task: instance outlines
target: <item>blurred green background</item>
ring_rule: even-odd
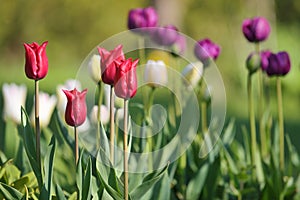
[[[300,46],[300,0],[294,0],[190,0],[155,0],[151,1],[139,0],[97,0],[79,0],[75,1],[67,0],[38,1],[34,0],[2,0],[0,7],[0,84],[7,82],[25,83],[29,88],[33,89],[33,83],[24,76],[24,52],[23,43],[35,41],[39,43],[48,40],[47,52],[49,60],[49,73],[40,85],[41,90],[54,93],[58,83],[63,83],[66,79],[74,78],[81,63],[91,50],[102,41],[117,33],[127,30],[127,16],[129,9],[152,5],[157,8],[160,18],[160,25],[175,24],[181,32],[196,40],[208,37],[222,46],[222,53],[216,62],[224,80],[227,96],[227,104],[228,108],[227,119],[234,117],[243,123],[247,116],[246,81],[247,71],[244,64],[247,56],[255,47],[246,41],[241,31],[241,24],[244,19],[258,15],[266,17],[271,22],[272,30],[269,40],[261,45],[262,48],[268,48],[276,52],[284,49],[289,52],[292,63],[292,71],[283,79],[284,105],[284,110],[287,124],[286,128],[292,137],[297,136],[299,127],[300,113],[299,99],[300,100],[299,58]],[[275,87],[274,80],[271,80],[270,94],[275,97]],[[276,97],[272,101],[273,114],[276,118]]]

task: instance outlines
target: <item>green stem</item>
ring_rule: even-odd
[[[252,89],[252,84],[251,75],[249,72],[248,79],[247,89],[248,93],[248,105],[249,119],[250,125],[251,137],[251,141],[252,159],[252,164],[255,168],[256,162],[255,164],[256,150],[256,131],[255,120],[255,116],[253,104]]]
[[[127,131],[128,109],[128,102],[125,98],[124,100],[124,136],[123,142],[124,156],[124,196],[125,200],[128,200],[128,193],[129,195],[128,186],[128,152],[128,138]]]
[[[282,101],[282,97],[281,82],[280,77],[277,77],[277,93],[278,109],[278,113],[279,131],[279,137],[280,155],[280,168],[283,172],[284,170],[284,150],[284,125],[283,112]]]
[[[75,153],[75,166],[77,166],[78,162],[79,155],[78,140],[78,134],[76,126],[74,126],[74,130],[75,144],[74,155]]]
[[[114,163],[114,143],[115,139],[114,136],[115,138],[114,129],[114,93],[113,86],[111,86],[110,91],[110,160],[113,165]]]
[[[201,118],[202,132],[205,133],[207,132],[207,103],[205,101],[201,101]]]
[[[100,135],[101,123],[101,108],[103,97],[103,92],[101,82],[99,82],[98,85],[98,105],[97,120],[98,121],[97,128],[97,138],[98,136],[97,145],[97,149],[101,148],[100,147],[101,133]]]
[[[35,80],[35,121],[36,139],[36,157],[39,169],[41,169],[41,165],[40,148],[40,136],[41,132],[40,130],[39,113],[39,84],[38,80]]]

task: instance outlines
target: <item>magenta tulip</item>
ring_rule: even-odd
[[[175,26],[171,25],[168,25],[160,28],[156,28],[156,29],[152,31],[152,37],[151,37],[155,43],[160,44],[158,45],[170,46],[175,43],[178,37],[178,30]]]
[[[210,39],[206,38],[207,39],[199,40],[195,46],[194,51],[195,55],[199,60],[203,62],[206,67],[209,62],[210,57],[211,59],[216,60],[218,57],[220,53],[220,48],[217,44],[213,43]]]
[[[265,50],[260,53],[261,61],[261,67],[263,71],[266,71],[267,67],[268,69],[269,63],[269,58],[271,54],[271,51],[267,50]]]
[[[75,127],[77,127],[83,124],[86,119],[87,112],[86,99],[85,101],[87,90],[88,89],[86,89],[81,92],[80,92],[75,88],[72,90],[63,90],[68,100],[65,113],[65,120],[68,125]]]
[[[25,70],[26,75],[29,79],[38,80],[42,79],[47,75],[48,69],[48,59],[46,53],[46,47],[48,43],[48,40],[41,45],[38,45],[35,41],[31,44],[24,43],[25,51],[25,59],[26,57]]]
[[[128,16],[128,29],[132,29],[131,30],[135,29],[140,28],[143,33],[147,32],[147,28],[156,27],[158,20],[158,15],[156,11],[153,7],[148,7],[146,8],[138,8],[130,10]]]
[[[261,17],[255,17],[251,19],[246,19],[243,21],[242,28],[243,33],[246,38],[249,42],[259,42],[263,41],[268,38],[269,34],[270,34],[271,28],[268,21],[265,18]]]

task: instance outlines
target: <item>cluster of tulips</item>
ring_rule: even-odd
[[[134,97],[138,91],[137,68],[139,63],[144,66],[144,80],[151,89],[148,101],[144,102],[145,115],[141,124],[149,124],[150,107],[153,102],[153,93],[156,89],[166,85],[168,78],[167,60],[159,56],[164,55],[160,49],[158,56],[151,52],[147,55],[143,48],[146,39],[170,50],[168,55],[175,59],[184,54],[187,48],[186,39],[174,25],[158,26],[159,16],[153,7],[130,9],[128,16],[128,28],[139,40],[138,59],[130,58],[124,53],[122,44],[118,45],[112,49],[107,49],[97,46],[97,55],[93,55],[88,64],[88,68],[91,79],[96,83],[97,90],[96,101],[91,110],[88,119],[88,107],[86,101],[87,89],[81,89],[81,85],[78,80],[69,80],[63,85],[57,86],[57,96],[39,91],[39,81],[45,78],[48,72],[48,59],[46,53],[47,42],[40,44],[34,42],[30,44],[25,43],[25,73],[28,78],[34,80],[34,104],[31,116],[31,123],[35,128],[35,141],[30,143],[31,139],[27,139],[29,126],[26,120],[25,102],[27,89],[24,85],[4,84],[2,89],[4,98],[4,107],[3,114],[5,122],[11,120],[17,124],[21,124],[24,129],[24,145],[28,158],[39,184],[39,199],[51,199],[53,195],[51,178],[53,169],[55,142],[51,141],[50,153],[45,156],[43,167],[41,152],[41,129],[48,126],[56,105],[60,117],[64,116],[65,123],[74,129],[74,140],[65,139],[70,143],[74,142],[73,146],[75,166],[77,170],[76,181],[78,191],[76,197],[69,195],[70,199],[112,198],[117,199],[140,199],[145,197],[147,192],[153,189],[153,197],[184,199],[195,199],[216,197],[217,187],[223,187],[224,193],[242,200],[244,185],[246,190],[250,183],[238,183],[240,190],[235,188],[235,176],[242,176],[243,168],[239,174],[226,146],[230,146],[228,138],[233,138],[230,127],[225,133],[224,146],[220,140],[207,157],[200,159],[199,154],[200,143],[205,141],[205,136],[209,132],[207,119],[210,100],[209,87],[202,80],[206,69],[219,57],[221,50],[220,46],[207,38],[197,41],[194,46],[194,56],[199,60],[194,63],[190,63],[181,70],[182,82],[197,94],[201,110],[201,130],[193,130],[198,133],[190,147],[168,170],[168,165],[162,170],[151,173],[142,179],[139,175],[133,176],[133,182],[129,183],[128,165],[131,151],[129,138],[130,126],[128,101]],[[255,178],[251,181],[262,180],[259,176],[261,164],[258,160],[256,118],[259,124],[261,154],[263,159],[270,159],[271,145],[267,137],[270,128],[265,119],[271,117],[268,99],[264,91],[268,86],[267,77],[277,77],[278,119],[280,151],[279,156],[281,173],[285,172],[284,145],[284,125],[282,105],[281,77],[286,75],[290,70],[290,59],[287,52],[274,53],[269,50],[261,50],[259,44],[268,38],[271,28],[268,21],[262,17],[243,20],[242,31],[245,37],[249,42],[254,44],[255,51],[251,52],[246,60],[246,66],[248,70],[248,105],[251,140],[251,175]],[[103,151],[101,141],[109,137],[109,154],[108,165],[113,169],[108,169],[88,159],[85,170],[82,165],[83,154],[79,147],[78,133],[89,130],[89,119],[97,127],[96,142],[98,152]],[[118,177],[114,167],[119,155],[115,153],[117,143],[116,124],[119,119],[123,119],[123,163],[122,174]],[[258,73],[258,115],[255,117],[255,105],[253,99],[253,77]],[[0,184],[0,190],[6,198],[14,196],[22,198],[21,194],[11,187]],[[65,194],[57,184],[55,194],[57,199],[65,199]],[[148,147],[150,152],[155,150],[153,140],[147,138]],[[161,189],[157,195],[153,188],[158,181]],[[107,105],[102,104],[104,91]],[[122,107],[121,117],[116,107]],[[166,128],[174,131],[179,126]],[[64,132],[64,127],[58,122],[60,129]],[[266,184],[258,181],[262,189]],[[232,181],[228,181],[228,176],[233,176]],[[171,197],[170,189],[175,191]],[[175,116],[175,120],[179,121],[180,117]],[[28,199],[28,190],[24,196]],[[34,150],[29,146],[35,144]],[[46,174],[41,178],[42,171]],[[168,118],[172,114],[176,113],[168,113]],[[109,194],[104,194],[104,189]]]

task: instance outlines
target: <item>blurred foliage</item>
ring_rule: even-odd
[[[0,74],[0,85],[4,82],[13,82],[31,84],[26,78],[23,71],[24,57],[23,43],[36,41],[40,43],[45,40],[50,41],[47,50],[50,65],[49,74],[41,85],[41,89],[51,92],[55,92],[55,84],[64,82],[67,78],[74,77],[81,63],[89,52],[98,44],[113,35],[127,30],[127,12],[132,8],[154,5],[156,1],[136,0],[125,1],[107,0],[96,1],[88,0],[79,0],[75,2],[70,0],[59,1],[11,0],[2,0],[0,8],[0,70],[4,72]],[[292,68],[291,72],[283,81],[285,97],[290,100],[284,109],[289,113],[289,117],[296,123],[300,116],[292,110],[298,105],[300,86],[298,77],[300,60],[298,54],[300,50],[298,37],[300,29],[297,25],[299,21],[300,3],[296,0],[281,1],[277,0],[255,1],[235,0],[185,0],[181,4],[183,13],[178,13],[182,19],[181,24],[174,24],[179,26],[181,32],[197,40],[208,37],[222,46],[222,52],[217,64],[223,77],[227,94],[229,113],[241,117],[246,117],[246,110],[243,106],[246,99],[245,87],[246,79],[245,60],[249,52],[255,49],[244,38],[241,32],[241,23],[245,18],[260,15],[264,16],[271,22],[272,30],[271,35],[267,42],[262,44],[262,48],[268,48],[275,51],[286,50],[291,54]],[[180,0],[174,0],[164,12],[171,12],[174,4]],[[233,97],[238,96],[242,97],[238,100]],[[172,21],[170,18],[162,21]]]

